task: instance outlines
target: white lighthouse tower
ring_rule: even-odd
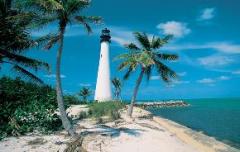
[[[110,75],[110,71],[109,52],[109,45],[111,37],[110,34],[110,30],[109,30],[106,28],[102,30],[102,33],[100,37],[101,46],[99,63],[97,81],[96,86],[95,95],[94,99],[99,102],[109,101],[112,100],[111,85]]]

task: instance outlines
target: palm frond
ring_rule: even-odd
[[[125,47],[126,48],[130,50],[140,50],[140,48],[138,48],[136,44],[132,43],[124,45]]]
[[[40,84],[43,84],[43,81],[32,73],[22,67],[18,65],[14,65],[13,67],[13,71],[14,69],[19,75],[20,73],[20,76],[27,78],[32,81]]]
[[[83,9],[89,6],[90,2],[89,1],[81,0],[73,0],[65,2],[63,4],[64,9],[67,13],[67,15],[75,15],[73,14],[77,13]]]
[[[125,54],[121,54],[117,56],[113,59],[114,61],[119,60],[126,59],[131,57],[131,54],[127,53],[123,53]]]
[[[148,66],[144,71],[147,79],[147,81],[149,81],[152,73],[152,66]]]
[[[54,44],[56,44],[59,40],[60,39],[59,35],[53,35],[49,37],[48,41],[44,47],[44,49],[48,50],[52,48]]]
[[[113,78],[112,81],[113,86],[118,89],[121,90],[121,85],[122,87],[121,80],[118,78]]]
[[[172,54],[168,54],[160,53],[162,54],[157,54],[158,58],[161,60],[177,60],[178,59],[178,55]]]
[[[130,66],[127,71],[124,75],[123,79],[126,80],[127,80],[133,71],[134,71],[132,67]]]
[[[18,64],[20,64],[30,68],[34,68],[32,69],[36,70],[40,67],[45,68],[43,69],[49,70],[49,65],[46,63],[38,60],[23,56],[18,54],[10,53],[6,51],[0,51],[0,55],[1,54],[9,60]]]
[[[151,42],[151,48],[156,49],[157,49],[168,43],[169,40],[172,39],[173,36],[172,35],[168,35],[166,36],[162,39],[158,37],[153,36]]]
[[[173,77],[173,79],[177,78],[177,74],[167,66],[160,62],[157,62],[155,65],[157,69],[157,71],[161,76],[163,81],[168,82],[170,82]]]
[[[126,69],[130,64],[130,62],[129,61],[126,61],[122,62],[118,67],[119,72],[120,71]]]
[[[23,1],[18,1],[17,6],[20,7],[25,8],[29,8],[37,10],[43,12],[53,12],[58,10],[62,10],[63,8],[63,7],[60,2],[61,1],[55,0],[21,0]]]
[[[97,16],[87,16],[89,17],[85,16],[77,16],[76,15],[75,20],[84,26],[88,33],[92,33],[92,30],[89,24],[90,23],[100,23],[102,20],[102,18]]]
[[[148,50],[149,48],[150,50],[150,42],[148,37],[146,33],[134,32],[134,35],[136,39],[137,39],[141,46],[142,44],[143,48]]]

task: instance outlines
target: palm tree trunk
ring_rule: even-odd
[[[133,108],[136,100],[136,98],[139,88],[140,85],[144,74],[144,69],[142,68],[141,72],[136,82],[136,86],[135,86],[133,95],[130,106],[129,105],[128,112],[128,116],[131,117],[132,117]]]
[[[62,121],[63,126],[68,133],[72,136],[74,136],[76,135],[74,130],[67,116],[66,111],[64,105],[63,95],[61,83],[61,71],[60,73],[61,60],[63,48],[63,44],[64,34],[65,28],[61,28],[60,30],[60,34],[59,47],[57,54],[56,72],[56,87],[57,99],[58,107],[60,112],[60,116]]]

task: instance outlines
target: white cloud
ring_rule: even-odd
[[[180,76],[181,76],[181,77],[186,75],[188,73],[186,72],[178,72],[180,73],[176,73]]]
[[[217,43],[210,43],[209,46],[219,51],[226,53],[240,53],[240,45],[223,42],[218,43],[220,42]]]
[[[232,63],[235,61],[231,58],[226,56],[222,56],[212,55],[214,56],[209,56],[201,58],[198,59],[198,61],[201,65],[208,66],[212,67],[221,66],[227,65]]]
[[[191,82],[189,81],[175,80],[173,80],[170,84],[166,85],[169,87],[173,87],[178,84],[187,84]],[[159,80],[162,78],[159,76],[152,76],[151,75],[150,80]],[[184,72],[184,74],[185,74],[185,73]]]
[[[214,18],[215,14],[215,8],[204,8],[206,9],[202,10],[199,20],[209,20],[213,18]]]
[[[219,79],[217,80],[229,80],[231,78],[227,76],[221,76],[217,78]]]
[[[128,40],[121,37],[113,36],[112,35],[111,40],[119,44],[120,45],[124,45],[129,43],[129,41]]]
[[[92,85],[89,83],[80,83],[79,85],[83,87],[90,87]]]
[[[172,82],[175,84],[187,84],[191,82],[189,81],[185,81],[177,80]]]
[[[184,36],[190,33],[191,31],[187,26],[187,24],[185,23],[174,21],[169,21],[165,23],[159,23],[161,24],[157,25],[157,28],[161,30],[164,34],[170,34],[176,36],[174,37],[179,37],[179,38]]]
[[[44,77],[49,78],[56,78],[56,75],[55,74],[51,74],[49,75],[44,75]],[[62,78],[66,78],[66,76],[62,74],[59,76]]]
[[[203,79],[196,81],[199,83],[207,84],[211,84],[216,82],[214,79],[210,78],[203,78]]]
[[[230,79],[230,77],[226,76],[218,76],[220,77],[212,78],[204,78],[196,81],[199,83],[206,84],[212,86],[217,82],[221,81],[225,81]]]
[[[240,75],[240,70],[235,70],[237,71],[233,71],[232,74]]]
[[[158,76],[152,76],[151,75],[150,80],[158,80],[162,77]]]
[[[136,41],[134,39],[133,32],[125,28],[113,26],[110,26],[109,28],[111,31],[111,40],[122,46],[122,45],[127,44],[131,42],[132,42]]]
[[[240,44],[234,44],[227,42],[211,42],[213,43],[199,44],[189,44],[173,45],[163,47],[163,49],[170,50],[180,50],[178,51],[184,50],[188,50],[205,49],[212,49],[216,50],[220,52],[231,54],[239,54],[240,52]]]

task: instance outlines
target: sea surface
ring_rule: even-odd
[[[187,107],[183,107],[161,108],[151,108],[146,110],[151,111],[155,115],[160,116],[174,121],[190,128],[197,131],[200,131],[209,136],[215,137],[216,139],[226,143],[240,150],[240,99],[188,99],[190,100],[183,100],[187,102],[192,106]]]

